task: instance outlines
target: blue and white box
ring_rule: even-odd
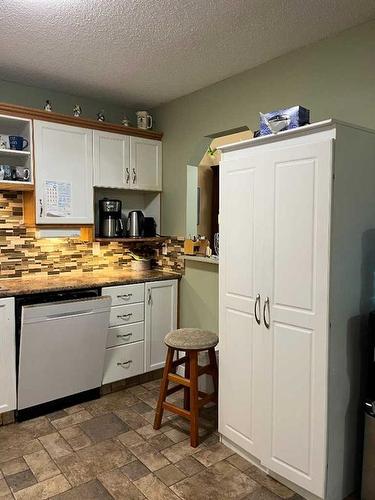
[[[274,134],[283,131],[300,127],[309,123],[310,115],[310,111],[302,106],[293,106],[293,107],[281,109],[264,114],[260,112],[260,135],[265,135]]]

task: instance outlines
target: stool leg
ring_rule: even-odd
[[[166,361],[163,373],[163,377],[161,383],[159,396],[154,422],[154,429],[160,429],[164,410],[163,404],[166,399],[168,387],[168,374],[172,371],[173,365],[174,349],[169,347],[168,348]]]
[[[190,390],[188,387],[184,387],[184,409],[186,410],[190,410]],[[190,360],[189,351],[186,351],[185,356],[186,354],[187,359],[185,363],[185,378],[190,379]]]
[[[192,447],[197,447],[199,443],[198,428],[199,409],[198,402],[198,351],[189,351],[190,369],[190,442]]]
[[[216,398],[216,403],[218,399],[218,370],[216,356],[215,349],[211,347],[208,351],[210,364],[212,369],[213,369],[212,378],[213,380],[214,390]]]

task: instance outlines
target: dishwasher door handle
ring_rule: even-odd
[[[89,309],[91,310],[83,310],[74,312],[70,311],[69,312],[53,314],[49,315],[46,316],[46,319],[53,319],[66,318],[80,316],[89,314],[93,313],[93,309]]]

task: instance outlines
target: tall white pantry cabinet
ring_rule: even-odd
[[[306,497],[340,500],[353,491],[360,458],[362,403],[360,398],[361,346],[368,313],[374,306],[375,236],[375,132],[331,119],[295,130],[223,147],[220,168],[220,369],[219,430],[225,443],[285,483],[294,486]]]

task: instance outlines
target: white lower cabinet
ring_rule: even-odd
[[[112,304],[110,316],[110,326],[108,332],[103,384],[110,383],[163,367],[165,360],[165,350],[164,337],[171,330],[177,328],[177,279],[156,282],[107,287],[102,289],[102,295],[109,295],[112,299]]]
[[[145,372],[164,367],[165,362],[166,348],[164,341],[165,335],[170,331],[177,328],[177,280],[170,280],[166,281],[159,281],[146,283],[145,290],[146,303],[145,304]]]
[[[16,409],[16,372],[15,349],[15,321],[14,298],[5,298],[0,300],[0,414],[6,412]]]

